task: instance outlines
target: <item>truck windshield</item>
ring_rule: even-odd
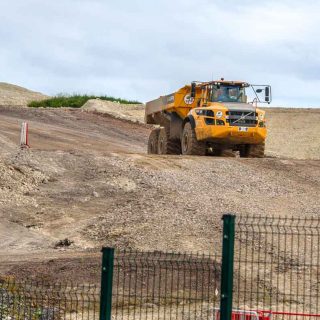
[[[246,102],[245,88],[237,86],[222,86],[221,84],[218,88],[218,86],[212,86],[211,99],[212,102]]]

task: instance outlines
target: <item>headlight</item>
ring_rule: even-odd
[[[223,114],[222,111],[217,111],[216,113],[216,117],[219,118],[221,118]]]

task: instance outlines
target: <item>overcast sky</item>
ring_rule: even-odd
[[[59,93],[85,93],[104,94],[145,101],[170,93],[193,80],[207,81],[216,78],[236,79],[258,84],[271,84],[273,91],[273,106],[309,106],[320,107],[320,1],[224,0],[48,0],[0,0],[0,81],[16,84],[51,95]]]

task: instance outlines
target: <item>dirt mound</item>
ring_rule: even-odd
[[[93,112],[108,114],[116,118],[121,119],[128,120],[133,122],[144,123],[144,112],[145,106],[142,104],[122,104],[114,102],[97,99],[91,99],[86,102],[81,109]]]
[[[33,163],[27,160],[27,154],[23,154],[24,152],[13,153],[10,164],[0,159],[0,212],[1,222],[0,226],[1,240],[1,246],[13,250],[27,249],[30,245],[34,248],[39,248],[44,244],[49,245],[48,238],[36,232],[32,232],[34,225],[28,222],[29,212],[25,211],[23,216],[18,215],[19,210],[24,210],[29,207],[37,209],[39,205],[36,199],[32,195],[33,191],[38,190],[39,185],[47,181],[47,175],[38,170],[34,167]],[[14,206],[17,210],[12,210]]]
[[[36,189],[38,184],[46,179],[46,175],[38,171],[31,167],[30,168],[30,163],[24,163],[23,165],[19,165],[17,161],[12,161],[11,164],[7,164],[0,160],[0,174],[1,178],[0,187],[1,185],[0,194],[0,204],[2,208],[3,208],[13,203],[17,203],[18,201],[21,205],[30,204],[28,203],[35,204],[34,199],[28,197],[28,193]],[[17,155],[17,157],[22,157]]]
[[[49,97],[38,92],[35,92],[19,86],[7,83],[0,82],[0,105],[5,106],[26,106],[29,102],[34,101],[41,100],[49,98]]]

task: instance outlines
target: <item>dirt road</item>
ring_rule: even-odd
[[[151,156],[145,153],[149,129],[145,126],[77,110],[41,110],[0,107],[0,175],[0,256],[2,261],[0,272],[21,274],[20,259],[31,268],[45,260],[48,265],[53,257],[58,265],[71,263],[70,272],[77,263],[76,257],[97,252],[102,245],[141,249],[187,251],[212,251],[220,245],[220,218],[223,213],[232,212],[241,214],[310,216],[320,214],[320,160],[280,158],[250,159],[215,157]],[[23,150],[18,149],[19,125],[22,120],[29,120],[31,149]],[[56,248],[57,242],[67,238],[73,243],[68,247]],[[39,268],[39,273],[47,273],[49,268]]]
[[[107,115],[103,116],[79,110],[49,110],[6,107],[1,107],[0,112],[1,137],[5,143],[0,146],[1,152],[5,152],[9,149],[16,148],[19,137],[19,131],[22,120],[28,120],[30,129],[30,144],[33,150],[78,150],[90,152],[92,151],[111,152],[124,152],[128,153],[145,151],[145,142],[149,131],[146,127],[132,123],[117,120]]]

